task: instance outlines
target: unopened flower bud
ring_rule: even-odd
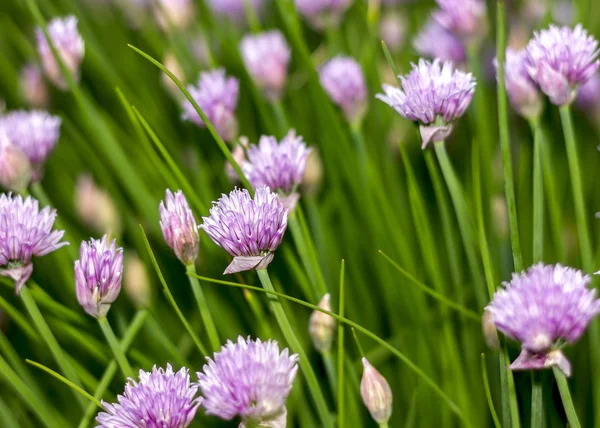
[[[94,182],[90,175],[85,174],[78,177],[75,192],[75,205],[79,218],[89,227],[96,232],[103,234],[116,235],[120,232],[120,218],[116,207],[111,197],[105,190],[98,187]]]
[[[49,91],[40,69],[36,64],[28,64],[22,69],[20,78],[21,92],[23,99],[30,107],[37,108],[43,108],[47,106],[49,102]]]
[[[245,137],[239,137],[239,144],[236,145],[232,151],[232,155],[237,164],[241,167],[243,163],[246,159],[246,152],[245,152],[249,145],[248,139]],[[241,182],[240,178],[238,174],[235,170],[230,162],[226,162],[225,169],[226,174],[232,184],[238,184]]]
[[[482,330],[485,342],[488,347],[493,350],[499,350],[499,340],[496,327],[494,323],[492,314],[488,311],[484,311],[482,318]]]
[[[309,332],[314,346],[319,352],[324,353],[330,351],[334,332],[336,323],[334,318],[322,312],[315,310],[312,314],[309,320]],[[323,297],[319,303],[319,308],[331,312],[330,295],[328,292]]]
[[[382,17],[380,25],[380,35],[388,48],[393,52],[398,52],[402,47],[406,39],[407,27],[407,21],[404,15],[391,13],[390,14],[386,14]]]
[[[361,396],[365,405],[369,411],[373,419],[380,424],[384,424],[388,422],[392,412],[392,400],[393,400],[391,388],[385,378],[369,363],[367,359],[363,357],[362,361],[364,369],[360,387]]]
[[[27,156],[21,149],[11,143],[5,131],[0,128],[0,186],[8,190],[19,192],[25,189],[31,180],[32,174],[31,165]]]
[[[301,186],[305,194],[313,196],[317,194],[323,181],[323,163],[317,150],[315,149],[310,152],[306,160],[306,165],[303,178],[302,179]]]
[[[160,214],[160,224],[164,238],[181,262],[187,265],[193,264],[198,255],[199,249],[199,239],[197,223],[186,199],[181,191],[174,193],[167,189],[165,201],[161,201],[159,208]]]
[[[172,52],[167,52],[164,58],[163,63],[166,68],[170,71],[181,81],[185,81],[185,74],[182,67],[176,57]],[[171,96],[178,99],[182,99],[182,94],[179,88],[167,74],[161,72],[161,79],[162,83],[165,87]]]
[[[194,14],[193,1],[189,0],[156,0],[152,2],[154,9],[154,14],[157,21],[161,28],[167,30],[173,27],[182,29],[188,26],[194,18]]]
[[[126,294],[135,306],[140,309],[148,308],[150,306],[151,296],[151,290],[149,277],[144,262],[133,252],[128,252],[125,257],[124,289]]]

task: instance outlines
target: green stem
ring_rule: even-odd
[[[485,358],[485,354],[481,353],[481,360],[482,378],[486,395],[486,400],[487,398],[488,405],[492,419],[496,428],[501,428],[502,426],[499,421],[497,413],[494,406],[490,389],[487,371],[487,367]]]
[[[505,30],[505,14],[503,2],[498,2],[497,9],[497,41],[498,77],[497,81],[498,113],[500,140],[504,170],[505,196],[508,210],[510,233],[514,270],[518,272],[523,269],[523,264],[519,236],[517,212],[515,197],[513,173],[509,135],[508,111],[505,78],[505,45],[506,41]]]
[[[68,379],[81,388],[81,382],[73,367],[66,358],[60,346],[45,320],[34,300],[27,285],[21,289],[20,296],[36,328],[40,335],[46,343],[51,352],[54,359],[66,377]],[[86,402],[79,394],[74,393],[77,401],[82,408],[86,408]]]
[[[534,135],[534,154],[533,177],[533,259],[534,263],[542,261],[543,257],[544,241],[544,211],[543,207],[544,195],[543,181],[542,156],[542,133],[539,125],[535,122],[530,122],[531,127]]]
[[[388,423],[380,423],[379,426],[381,428],[387,428],[389,427]]]
[[[334,362],[334,357],[331,351],[326,351],[322,353],[323,362],[328,381],[330,385],[332,394],[334,398],[336,398],[338,389],[337,387],[338,383],[338,378],[336,372],[336,366]]]
[[[107,341],[118,364],[125,378],[134,378],[134,372],[127,359],[127,358],[106,317],[98,318],[98,323],[102,331],[105,336]]]
[[[543,421],[543,385],[541,377],[541,373],[533,371],[531,376],[532,382],[531,410],[531,428],[541,428],[544,426]]]
[[[307,356],[304,351],[300,342],[293,330],[279,300],[277,299],[271,299],[271,306],[281,330],[292,351],[299,355],[299,365],[304,375],[310,391],[315,403],[323,427],[333,428],[332,422],[326,402],[314,371]],[[264,289],[271,292],[275,291],[270,279],[267,269],[259,269],[257,272]]]
[[[279,131],[282,137],[284,135],[288,132],[289,128],[288,122],[285,111],[282,104],[280,100],[276,100],[271,103],[276,121],[278,126]]]
[[[569,388],[568,383],[563,372],[559,369],[555,367],[553,371],[558,387],[565,412],[567,416],[568,421],[570,428],[581,428],[581,425],[577,416],[571,396]]]
[[[212,316],[210,312],[209,306],[198,279],[195,277],[196,271],[194,264],[186,265],[186,272],[193,275],[188,275],[189,281],[197,303],[203,321],[207,330],[209,340],[214,351],[218,351],[222,345]]]
[[[344,336],[345,330],[343,324],[338,327],[338,359],[337,363],[338,379],[337,389],[338,391],[337,401],[338,419],[338,427],[345,427],[345,387],[344,383],[345,379],[344,364],[345,351],[344,344]],[[340,275],[339,298],[339,315],[343,317],[345,313],[345,259],[341,261]]]

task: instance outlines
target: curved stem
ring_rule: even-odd
[[[298,354],[299,358],[299,364],[307,383],[308,387],[315,402],[321,421],[323,427],[333,428],[333,424],[330,416],[328,407],[314,371],[307,357],[299,340],[293,330],[280,302],[276,299],[271,299],[271,307],[282,332],[292,351]],[[274,288],[272,284],[267,269],[259,269],[257,272],[264,289],[274,293]]]
[[[98,318],[98,323],[101,329],[122,372],[125,378],[134,378],[134,372],[126,357],[124,352],[109,323],[106,317]]]
[[[572,399],[567,381],[563,372],[559,369],[555,367],[553,371],[559,390],[561,398],[568,421],[571,428],[581,428],[581,425],[577,416]]]
[[[191,273],[193,275],[188,275],[189,281],[197,303],[203,321],[205,325],[211,346],[214,352],[220,350],[221,342],[216,327],[209,309],[209,306],[205,296],[198,280],[194,275],[196,272],[195,266],[192,264],[186,266],[187,273]]]

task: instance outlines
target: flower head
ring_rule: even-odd
[[[280,201],[291,211],[298,198],[295,188],[302,182],[307,158],[311,150],[306,146],[301,137],[296,135],[295,131],[291,130],[280,143],[273,136],[261,136],[258,145],[251,145],[247,151],[248,160],[242,164],[244,172],[254,188],[266,186],[280,193]]]
[[[286,83],[287,77],[287,69],[291,56],[291,51],[283,35],[277,30],[273,30],[254,35],[248,35],[243,38],[240,44],[241,54],[245,65],[249,73],[259,88],[263,90],[268,98],[275,100],[279,99]]]
[[[442,63],[437,59],[432,62],[420,59],[417,65],[412,64],[412,70],[407,76],[400,76],[402,89],[384,84],[383,87],[385,94],[378,94],[377,98],[389,105],[404,117],[420,124],[421,135],[424,149],[430,141],[441,141],[448,137],[452,130],[452,122],[462,116],[469,105],[473,96],[476,84],[474,77],[470,74],[454,69],[450,62]]]
[[[241,190],[235,189],[228,195],[224,195],[210,208],[210,217],[203,217],[203,222],[200,226],[216,244],[228,251],[234,258],[224,273],[234,273],[255,268],[260,269],[267,267],[272,260],[273,256],[272,252],[280,245],[287,227],[288,210],[279,201],[278,196],[267,187],[256,188],[254,200],[246,189]]]
[[[54,19],[48,23],[47,28],[48,33],[62,60],[76,81],[79,80],[80,67],[84,54],[84,42],[78,31],[78,21],[76,17],[72,16]],[[42,30],[38,28],[36,32],[37,42],[37,48],[41,58],[44,70],[49,79],[58,87],[62,89],[67,89],[68,85],[56,60]]]
[[[579,25],[572,29],[568,27],[558,27],[551,25],[548,29],[537,32],[527,47],[526,68],[532,79],[537,82],[543,92],[549,97],[551,102],[559,106],[569,104],[575,99],[578,88],[589,80],[597,70],[600,65],[598,58],[598,42]]]
[[[9,139],[12,143],[23,151],[31,163],[33,168],[33,180],[38,181],[42,177],[44,163],[55,147],[58,141],[60,134],[60,128],[62,121],[60,117],[53,116],[44,111],[39,111],[35,110],[31,111],[18,110],[9,113],[4,116],[0,117],[0,129],[4,130]]]
[[[208,0],[207,4],[216,14],[227,18],[234,23],[243,23],[246,19],[246,13],[244,5],[244,0]],[[256,12],[260,14],[264,1],[262,0],[250,0],[250,3]]]
[[[331,348],[336,322],[334,318],[322,312],[315,310],[311,315],[309,321],[309,331],[314,347],[320,352],[328,352]],[[330,295],[328,292],[323,297],[319,303],[319,308],[331,312]]]
[[[580,109],[585,111],[589,111],[593,113],[600,105],[600,74],[596,73],[593,77],[580,87],[575,102],[576,106]]]
[[[48,87],[43,77],[41,70],[37,65],[31,63],[24,66],[21,72],[20,79],[21,93],[23,98],[28,105],[35,108],[42,108],[48,105],[49,99],[49,94]]]
[[[295,0],[295,4],[298,11],[309,23],[313,27],[320,30],[330,27],[334,27],[338,26],[344,13],[349,7],[351,3],[351,0]]]
[[[506,90],[512,106],[520,115],[528,119],[535,119],[539,117],[543,106],[539,89],[535,82],[532,80],[527,71],[526,62],[527,53],[525,50],[515,51],[510,48],[506,50],[505,75]],[[494,62],[497,70],[498,64],[497,59]]]
[[[106,317],[111,305],[119,295],[121,287],[123,264],[123,248],[116,248],[116,239],[109,244],[106,234],[101,240],[92,239],[88,242],[82,242],[80,249],[80,259],[75,262],[75,284],[77,298],[80,304],[88,314],[96,318]]]
[[[438,58],[443,61],[449,61],[455,64],[460,64],[466,62],[466,52],[462,41],[454,34],[439,24],[437,20],[430,18],[425,25],[416,36],[413,41],[413,46],[419,55],[433,59]]]
[[[298,355],[290,355],[287,348],[280,352],[277,341],[246,340],[240,336],[235,343],[228,341],[203,368],[203,372],[198,374],[200,387],[204,398],[202,404],[208,414],[227,420],[239,415],[244,423],[259,423],[281,418],[285,410],[285,402],[290,391],[298,369]]]
[[[496,292],[490,304],[486,307],[498,329],[508,336],[522,343],[522,354],[510,366],[513,370],[538,369],[557,366],[568,376],[570,372],[570,364],[559,348],[565,343],[572,343],[578,340],[591,320],[600,312],[600,300],[596,299],[596,290],[588,288],[591,278],[578,270],[557,265],[544,265],[540,263],[519,274],[514,274],[510,282],[504,284],[504,289]]]
[[[0,127],[0,187],[13,191],[21,191],[27,188],[32,176],[31,164],[25,153],[11,142],[3,129]]]
[[[120,222],[119,212],[110,195],[107,191],[97,186],[92,177],[86,173],[78,177],[75,189],[75,206],[78,216],[88,227],[101,234],[118,234],[121,227]]]
[[[69,243],[60,242],[65,232],[52,230],[56,216],[56,210],[46,207],[40,211],[38,201],[30,197],[24,198],[10,194],[1,194],[0,199],[0,275],[14,279],[17,294],[33,272],[32,256],[41,257]]]
[[[235,78],[226,76],[224,69],[217,69],[207,72],[201,72],[196,86],[191,85],[187,87],[188,90],[208,119],[213,125],[221,137],[227,141],[234,139],[237,133],[237,122],[234,114],[238,101],[239,81]],[[183,118],[189,120],[202,127],[206,126],[201,118],[188,100],[185,100],[183,106],[184,109]]]
[[[198,255],[199,249],[199,238],[196,221],[187,201],[182,191],[178,191],[174,194],[167,189],[165,201],[161,201],[159,206],[160,216],[160,224],[164,238],[181,262],[187,265],[194,263]]]
[[[139,382],[129,378],[123,394],[117,396],[118,403],[112,403],[101,402],[106,412],[100,412],[95,420],[99,423],[98,428],[140,428],[144,427],[161,428],[184,428],[189,426],[193,420],[202,399],[197,396],[198,386],[190,381],[189,373],[187,368],[182,368],[176,373],[168,363],[166,369],[153,367],[152,372],[139,371]]]
[[[363,71],[359,63],[353,57],[337,56],[328,61],[319,72],[320,81],[323,88],[333,102],[341,108],[350,122],[361,119],[365,109],[366,103],[367,90]]]
[[[485,25],[486,5],[483,0],[435,0],[440,9],[433,12],[432,16],[445,28],[464,39],[469,39],[479,35],[485,32]]]
[[[393,397],[391,389],[385,378],[369,363],[367,359],[362,357],[363,369],[363,374],[360,386],[360,390],[363,401],[365,405],[371,414],[372,418],[379,424],[384,424],[388,422],[392,412],[392,403]]]

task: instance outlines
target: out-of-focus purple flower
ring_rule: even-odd
[[[20,110],[11,112],[0,118],[0,129],[3,129],[11,142],[25,153],[32,165],[33,169],[32,181],[38,181],[43,176],[43,167],[46,160],[57,144],[60,134],[60,128],[62,121],[60,117],[53,116],[44,111],[28,111]]]
[[[377,94],[376,97],[392,107],[405,118],[419,123],[422,140],[422,148],[426,147],[429,142],[445,140],[451,133],[453,126],[453,121],[462,116],[469,105],[473,96],[476,84],[475,80],[471,73],[466,73],[454,69],[450,62],[442,63],[437,59],[432,62],[420,58],[418,65],[412,64],[412,70],[407,76],[400,76],[402,89],[385,84],[383,86],[384,94]]]
[[[560,348],[566,343],[572,343],[578,340],[591,320],[600,312],[600,300],[596,299],[596,290],[588,288],[592,278],[578,270],[557,265],[544,265],[540,263],[519,274],[514,274],[510,282],[504,284],[504,289],[496,292],[491,303],[484,309],[491,313],[494,322],[499,330],[509,337],[522,343],[522,353],[509,367],[514,370],[540,369],[557,366],[569,377],[571,370],[570,364]]]
[[[0,186],[8,190],[19,192],[26,189],[31,180],[32,174],[31,165],[25,153],[11,142],[3,129],[0,127]]]
[[[196,86],[189,85],[187,89],[222,138],[226,141],[230,141],[234,139],[237,134],[237,121],[235,117],[235,110],[238,102],[239,82],[236,78],[226,76],[224,69],[218,69],[207,72],[201,72]],[[185,100],[183,106],[184,109],[183,118],[191,121],[201,127],[206,126],[201,118],[188,100]]]
[[[21,72],[20,81],[21,92],[24,100],[30,107],[37,108],[42,108],[47,106],[49,102],[49,91],[40,69],[36,64],[31,63],[24,66]]]
[[[198,255],[199,249],[199,238],[196,221],[187,201],[181,189],[174,194],[167,188],[165,200],[160,202],[159,208],[160,214],[160,224],[164,238],[181,262],[187,265],[194,263]]]
[[[291,390],[298,368],[298,355],[290,355],[287,348],[280,352],[277,341],[246,340],[239,335],[236,343],[229,341],[213,356],[203,368],[203,373],[198,373],[199,383],[203,397],[202,405],[208,414],[229,420],[236,416],[241,416],[243,426],[251,425],[285,427],[285,402]]]
[[[261,136],[258,145],[251,145],[246,152],[248,160],[243,163],[243,170],[253,187],[257,188],[267,186],[277,192],[283,205],[291,212],[294,208],[299,196],[295,190],[302,180],[306,164],[306,160],[311,150],[303,141],[301,136],[297,136],[294,130],[290,130],[288,134],[279,143],[275,137],[269,136]]]
[[[361,395],[364,403],[374,420],[380,424],[384,424],[388,422],[392,412],[392,405],[393,397],[391,389],[385,378],[369,363],[367,359],[362,357],[363,369],[363,375],[361,380],[360,389]]]
[[[117,396],[118,403],[109,403],[102,401],[105,412],[100,412],[95,420],[99,423],[98,428],[135,428],[139,427],[158,428],[185,428],[191,424],[201,403],[202,399],[197,397],[198,385],[190,382],[189,372],[187,368],[182,368],[175,373],[169,363],[165,369],[153,367],[152,372],[139,371],[139,382],[129,378],[123,394]]]
[[[56,210],[46,207],[40,211],[38,201],[30,197],[23,199],[20,195],[2,194],[0,198],[0,275],[9,277],[15,281],[17,295],[33,271],[32,256],[40,257],[50,253],[69,243],[67,242],[60,242],[65,232],[53,230],[54,222],[56,218]]]
[[[336,324],[336,322],[334,318],[322,312],[315,310],[311,315],[309,321],[309,332],[314,346],[319,352],[324,353],[330,351]],[[317,306],[322,309],[331,312],[332,310],[330,302],[330,294],[326,293]]]
[[[159,25],[164,29],[168,29],[172,27],[183,29],[190,24],[194,17],[194,11],[193,2],[190,0],[155,0],[151,3],[154,10],[154,15]]]
[[[366,106],[367,89],[362,68],[354,58],[345,56],[336,56],[330,60],[320,69],[319,73],[321,85],[332,101],[342,109],[347,119],[352,122],[362,119]]]
[[[203,222],[200,226],[216,244],[228,251],[234,258],[223,274],[227,274],[254,269],[265,269],[273,258],[273,253],[281,243],[287,226],[288,211],[279,200],[277,195],[267,187],[256,188],[254,200],[246,189],[241,190],[235,189],[228,195],[224,195],[210,208],[210,217],[203,217]]]
[[[48,33],[64,64],[77,82],[79,80],[80,72],[80,66],[83,59],[85,49],[84,42],[78,31],[78,21],[76,17],[72,16],[68,16],[64,18],[56,18],[49,22],[47,26]],[[63,90],[69,87],[56,60],[42,30],[38,28],[36,31],[37,44],[37,48],[41,58],[44,70],[49,79],[58,87]]]
[[[399,51],[404,44],[407,32],[408,23],[404,15],[397,13],[387,13],[382,16],[380,24],[380,30],[379,32],[382,39],[386,44],[387,47],[393,52]]]
[[[119,295],[121,288],[123,264],[123,248],[116,248],[116,239],[109,244],[106,234],[101,240],[92,239],[88,242],[82,242],[80,249],[80,259],[75,262],[75,285],[77,298],[80,304],[88,314],[96,318],[101,318],[105,317],[113,303]]]
[[[575,102],[576,105],[579,109],[592,112],[597,109],[600,105],[600,74],[596,74],[591,78],[584,84],[580,87]]]
[[[589,80],[597,70],[600,64],[598,58],[598,42],[584,30],[582,26],[578,25],[573,29],[566,27],[557,27],[551,24],[549,28],[535,33],[534,37],[529,43],[527,47],[526,68],[532,79],[537,82],[541,89],[550,99],[552,103],[560,106],[570,104],[576,97],[578,88]]]
[[[244,6],[244,0],[208,0],[207,4],[216,14],[227,18],[235,23],[241,23],[246,21],[246,12]],[[258,15],[260,14],[264,1],[262,0],[250,0],[250,3]]]
[[[88,174],[83,174],[78,177],[75,189],[75,208],[80,219],[89,227],[100,234],[106,234],[115,235],[119,233],[121,227],[119,213],[109,193],[105,190],[97,186],[92,177]]]
[[[505,55],[505,78],[506,90],[511,104],[518,114],[528,119],[532,120],[538,118],[542,111],[543,105],[541,94],[537,85],[531,78],[527,70],[526,63],[527,53],[525,49],[518,51],[508,48]],[[497,70],[498,62],[495,58],[494,63]]]
[[[466,53],[462,40],[441,25],[437,20],[430,18],[425,25],[416,36],[413,41],[413,46],[419,55],[433,59],[438,58],[443,61],[450,61],[457,65],[464,63],[466,60]]]
[[[272,100],[279,100],[286,83],[287,77],[287,70],[291,55],[290,49],[283,35],[277,30],[273,30],[254,35],[248,35],[243,38],[240,44],[241,53],[245,66],[252,78],[260,89],[264,91],[267,97]]]
[[[135,252],[127,250],[125,254],[124,262],[125,266],[125,270],[123,282],[124,290],[126,294],[137,309],[146,309],[150,306],[152,295],[152,291],[150,286],[151,282],[146,267],[144,263]]]
[[[435,0],[440,9],[433,12],[432,15],[443,27],[465,40],[476,38],[486,32],[486,3],[482,0]]]
[[[352,0],[295,0],[295,4],[298,12],[307,20],[310,25],[316,29],[321,30],[332,27],[337,27],[340,23],[345,12],[351,4]]]

